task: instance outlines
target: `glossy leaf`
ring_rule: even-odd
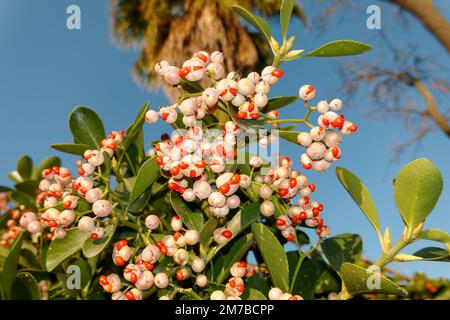
[[[65,238],[61,239],[56,239],[52,241],[48,249],[46,259],[46,269],[50,272],[66,259],[74,254],[82,248],[86,240],[90,237],[90,233],[80,231],[76,226],[75,228],[69,229]]]
[[[394,187],[394,194],[395,202],[400,212],[404,222],[408,227],[413,228],[425,220],[432,210],[437,202],[442,191],[443,185],[442,175],[430,160],[423,158],[412,161],[404,166],[399,172],[395,180]]]
[[[283,247],[270,229],[261,223],[252,223],[252,231],[260,253],[262,256],[268,268],[273,285],[280,288],[284,292],[288,292],[289,288],[289,270],[287,257]]]
[[[83,144],[71,143],[73,144],[66,143],[68,144],[53,144],[50,146],[54,149],[65,153],[82,156],[86,150],[92,149],[92,147],[88,145]]]
[[[336,167],[336,174],[341,183],[346,190],[365,215],[376,231],[380,239],[382,238],[381,228],[377,212],[375,205],[367,188],[357,176],[350,171],[346,169],[341,167]]]
[[[326,57],[343,56],[358,55],[371,50],[371,46],[367,44],[358,41],[350,40],[336,40],[338,41],[333,41],[326,44],[302,56],[305,57]]]
[[[270,98],[266,106],[263,110],[266,114],[271,111],[280,109],[281,108],[289,105],[297,101],[299,97],[295,96],[278,96],[280,97],[276,97]]]
[[[10,192],[10,195],[11,199],[15,201],[16,203],[24,205],[27,208],[32,210],[36,210],[36,206],[35,203],[34,198],[27,194],[21,191],[15,190],[14,190]]]
[[[145,115],[147,112],[149,108],[149,102],[147,102],[140,110],[136,117],[134,122],[127,130],[125,139],[124,143],[126,148],[134,141],[138,134],[142,132],[142,127],[144,123],[145,119]]]
[[[160,170],[155,158],[150,158],[142,165],[137,174],[135,183],[134,183],[129,200],[129,204],[132,204],[140,195],[144,193],[146,189],[150,187],[153,182],[160,176]]]
[[[284,131],[280,130],[278,131],[279,137],[280,137],[285,140],[293,143],[298,145],[298,138],[297,140],[298,134],[301,132],[295,131]]]
[[[434,241],[442,243],[446,246],[447,250],[450,251],[450,234],[442,230],[438,229],[430,229],[422,231],[422,232],[419,237],[423,239]]]
[[[1,279],[2,289],[4,294],[6,298],[10,298],[11,290],[16,274],[22,246],[24,233],[22,231],[16,239],[13,244],[10,250],[8,255],[5,259],[1,273]]]
[[[224,263],[219,274],[216,279],[217,283],[222,283],[229,274],[230,273],[230,269],[234,263],[239,261],[245,256],[253,242],[253,234],[248,234],[243,236],[234,242],[228,253],[224,257]]]
[[[341,267],[344,262],[354,263],[358,261],[362,253],[362,240],[360,236],[356,234],[341,234],[327,239],[322,242],[321,247],[324,253],[331,265],[336,271],[340,271]]]
[[[194,229],[198,231],[202,229],[204,221],[203,215],[200,210],[192,211],[187,205],[180,197],[180,196],[173,191],[170,194],[170,201],[174,210],[188,228]]]
[[[263,273],[259,272],[252,276],[246,278],[245,280],[245,284],[246,288],[250,288],[255,289],[267,296],[269,291],[271,288],[270,282],[266,275]]]
[[[199,238],[201,249],[202,256],[205,256],[208,245],[212,237],[213,233],[216,228],[218,223],[218,219],[212,217],[208,219],[208,220],[203,226],[199,234]]]
[[[311,299],[314,297],[314,293],[316,285],[319,280],[321,273],[319,269],[313,261],[307,257],[304,257],[303,260],[299,260],[299,255],[297,251],[291,251],[287,253],[288,262],[289,266],[290,286],[292,289],[292,294],[296,294],[300,295],[305,299]]]
[[[105,137],[105,130],[102,122],[99,116],[96,112],[89,108],[84,106],[79,106],[72,111],[69,116],[69,127],[72,134],[75,140],[78,143],[84,144],[89,146],[92,148],[101,149],[101,142]]]
[[[421,260],[430,261],[450,261],[449,251],[446,250],[442,248],[434,247],[426,247],[412,254],[415,256],[421,258]]]
[[[38,284],[36,280],[33,275],[27,272],[21,272],[16,276],[12,285],[11,296],[11,300],[40,300],[40,293]]]
[[[96,240],[91,239],[93,238],[88,238],[84,243],[82,247],[82,249],[83,253],[86,258],[91,258],[96,256],[102,252],[109,244],[113,236],[116,229],[116,224],[108,224],[105,229],[104,235]]]
[[[206,260],[210,261],[215,255],[219,251],[233,239],[237,236],[254,222],[259,219],[260,215],[259,210],[259,203],[256,202],[252,202],[245,205],[242,210],[236,213],[230,221],[228,225],[227,229],[232,232],[232,236],[229,241],[226,242],[215,247],[209,251]]]
[[[33,163],[32,159],[29,156],[25,155],[20,158],[19,159],[17,163],[17,170],[23,180],[27,180],[31,178],[31,176],[33,168]]]
[[[266,296],[264,296],[264,294],[257,290],[252,288],[246,288],[246,289],[243,294],[242,297],[243,300],[267,300]]]
[[[380,274],[373,274],[364,268],[351,263],[343,263],[340,274],[349,293],[353,295],[364,293],[377,293],[398,295],[403,296],[407,296],[407,291],[389,279]],[[379,278],[379,286],[375,281]]]
[[[232,7],[234,11],[238,14],[244,19],[255,27],[261,34],[265,36],[268,41],[270,41],[270,26],[267,21],[266,21],[262,18],[253,14],[246,9],[242,7],[237,5],[233,5]]]
[[[280,12],[280,22],[282,31],[283,39],[285,39],[287,34],[288,28],[291,18],[291,17],[295,2],[294,0],[283,0],[281,5]]]

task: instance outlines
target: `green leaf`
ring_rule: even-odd
[[[255,289],[261,292],[265,295],[268,295],[268,293],[271,288],[271,286],[268,278],[261,272],[256,273],[256,274],[245,279],[245,287]]]
[[[280,130],[278,131],[279,137],[281,137],[283,139],[298,145],[298,138],[297,140],[298,134],[301,132],[295,131],[284,131]]]
[[[84,106],[79,106],[72,111],[69,116],[69,127],[72,134],[76,142],[79,143],[84,144],[92,148],[101,149],[101,142],[105,137],[105,130],[102,122],[100,118],[96,112],[89,108]]]
[[[243,299],[241,300],[267,300],[267,299],[264,295],[264,294],[257,290],[252,288],[246,288],[241,298]]]
[[[202,212],[200,210],[192,211],[187,205],[180,197],[179,195],[172,191],[170,194],[170,201],[174,210],[188,228],[194,229],[200,232],[203,226],[204,220]]]
[[[350,171],[346,169],[341,167],[336,167],[336,174],[341,183],[358,206],[365,215],[376,231],[380,239],[382,239],[382,234],[379,220],[377,212],[375,205],[367,188],[357,176]]]
[[[91,258],[96,256],[100,253],[107,247],[111,240],[114,234],[116,227],[116,223],[107,225],[105,229],[104,236],[98,239],[94,240],[92,238],[88,238],[84,243],[82,247],[82,249],[83,253],[86,258]]]
[[[354,263],[358,261],[362,253],[362,240],[360,236],[356,234],[348,234],[341,234],[327,239],[322,242],[321,247],[325,255],[334,269],[339,272],[343,263],[345,262]]]
[[[232,7],[234,11],[238,14],[244,19],[256,28],[260,33],[266,37],[269,42],[270,42],[270,26],[267,21],[266,21],[262,18],[253,14],[246,9],[242,7],[237,5],[233,5]]]
[[[295,96],[282,96],[278,97],[274,97],[269,99],[268,104],[264,108],[263,110],[266,114],[271,111],[280,109],[281,108],[289,105],[297,101],[299,97]]]
[[[283,0],[281,5],[280,12],[280,22],[282,31],[283,39],[286,39],[286,37],[291,17],[295,2],[294,0]]]
[[[216,228],[219,220],[213,217],[210,217],[206,223],[203,226],[199,234],[199,238],[201,249],[200,248],[202,257],[204,257],[208,248],[209,243],[212,237],[213,233]]]
[[[50,168],[54,166],[61,166],[61,160],[59,157],[53,156],[51,156],[47,158],[43,160],[42,160],[38,167],[38,173],[41,174],[41,171],[45,169]]]
[[[433,241],[443,243],[446,247],[449,252],[450,250],[450,234],[442,230],[438,229],[429,229],[421,232],[419,238]]]
[[[22,246],[23,240],[23,232],[21,232],[14,242],[10,250],[8,255],[5,259],[1,273],[1,281],[3,292],[6,298],[9,298],[11,295],[11,290],[13,283],[14,279],[15,279]]]
[[[216,279],[217,283],[222,283],[227,276],[230,272],[230,269],[234,263],[241,260],[245,255],[248,251],[253,242],[253,234],[248,234],[243,236],[234,242],[228,253],[224,257],[224,263],[219,274]]]
[[[142,127],[145,120],[145,115],[147,112],[149,108],[149,102],[147,102],[140,110],[136,117],[134,122],[127,130],[125,139],[124,144],[126,149],[131,145],[136,138],[142,131]]]
[[[20,183],[15,184],[15,188],[19,191],[23,192],[33,197],[36,195],[36,192],[39,186],[39,182],[36,180],[27,180]]]
[[[147,188],[151,186],[151,185],[160,175],[160,170],[155,158],[151,158],[144,162],[144,163],[139,170],[137,175],[136,180],[129,199],[129,206],[142,194],[144,193]]]
[[[92,149],[92,147],[88,145],[84,144],[73,143],[71,144],[52,144],[51,147],[56,150],[66,153],[76,155],[80,155],[82,156],[86,150]]]
[[[408,294],[406,290],[384,276],[380,274],[375,274],[370,272],[364,268],[351,263],[343,263],[341,270],[341,276],[349,293],[353,295],[364,293],[375,293],[390,294],[404,296]],[[379,283],[376,283],[375,279],[379,279]],[[368,283],[371,287],[369,289]]]
[[[450,261],[449,251],[446,250],[441,248],[435,247],[426,247],[412,254],[415,256],[421,258],[421,260],[432,261]]]
[[[80,231],[77,227],[69,229],[65,238],[61,239],[54,239],[51,243],[48,249],[46,259],[46,269],[50,272],[66,259],[74,254],[82,248],[86,240],[90,237],[90,233]]]
[[[11,191],[11,188],[10,188],[6,186],[0,186],[0,192],[7,192]]]
[[[286,254],[282,246],[271,230],[261,223],[252,223],[252,231],[258,247],[259,251],[263,258],[268,268],[273,285],[280,288],[284,292],[288,292],[289,288],[289,268]]]
[[[358,41],[350,40],[339,40],[330,42],[302,56],[305,57],[326,57],[341,56],[358,55],[370,50],[373,48],[369,45]]]
[[[232,238],[228,241],[213,248],[209,251],[206,260],[210,261],[215,255],[219,251],[233,239],[237,236],[254,222],[259,219],[260,215],[259,210],[259,203],[255,202],[251,202],[243,207],[243,209],[236,213],[230,221],[227,227],[228,230],[232,232]]]
[[[409,163],[400,170],[396,178],[394,185],[394,194],[395,202],[400,212],[404,222],[409,228],[413,228],[425,220],[432,210],[437,202],[442,191],[443,185],[442,175],[430,160],[424,158],[420,158]]]
[[[307,257],[303,257],[303,261],[299,260],[299,255],[297,251],[291,251],[287,252],[287,256],[289,265],[289,270],[290,282],[292,290],[291,294],[296,294],[300,295],[305,299],[311,299],[314,297],[315,287],[319,280],[321,273],[320,269],[316,265],[312,260]]]
[[[17,170],[23,180],[27,180],[31,178],[31,176],[33,168],[33,163],[32,159],[29,156],[25,155],[20,158],[19,159],[17,163]]]
[[[33,275],[27,272],[21,272],[16,276],[12,285],[11,296],[11,300],[40,300],[40,293],[38,284],[36,280]]]
[[[35,203],[34,198],[27,194],[21,191],[15,190],[14,190],[10,192],[10,195],[11,199],[15,201],[16,203],[24,205],[27,208],[36,211],[37,209]]]

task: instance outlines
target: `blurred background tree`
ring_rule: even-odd
[[[162,85],[170,97],[175,98],[170,86],[165,85],[156,78],[153,68],[156,63],[163,59],[174,65],[179,66],[196,51],[203,50],[210,52],[217,50],[224,53],[226,70],[238,70],[244,74],[260,68],[270,62],[271,54],[269,48],[260,34],[248,30],[233,11],[231,5],[236,4],[269,17],[274,16],[278,17],[281,0],[172,0],[167,1],[153,0],[113,0],[112,13],[112,20],[113,38],[121,45],[127,47],[136,47],[140,50],[140,54],[134,66],[133,75],[137,82],[149,88],[158,85]],[[303,11],[299,4],[295,6],[293,15],[304,20]]]
[[[363,57],[338,64],[337,70],[342,80],[342,91],[346,93],[347,101],[359,91],[373,100],[363,112],[383,117],[393,115],[403,121],[406,131],[410,133],[394,146],[394,155],[398,155],[407,147],[415,145],[429,133],[438,129],[450,138],[450,109],[447,103],[440,103],[450,91],[450,82],[448,78],[448,54],[450,50],[450,25],[444,14],[446,4],[438,6],[433,0],[385,0],[380,2],[383,6],[383,21],[393,20],[399,28],[404,28],[404,43],[390,42],[389,33],[382,29],[377,32],[377,45],[384,47],[378,61],[371,62]],[[260,35],[249,30],[231,9],[232,4],[238,4],[267,17],[278,15],[281,0],[171,0],[167,1],[151,0],[113,0],[112,14],[113,37],[121,46],[138,48],[140,54],[134,66],[133,75],[137,82],[147,88],[163,85],[170,98],[175,98],[171,88],[158,81],[152,72],[154,64],[164,58],[174,65],[180,65],[196,50],[221,51],[225,53],[227,70],[237,70],[243,74],[259,69],[270,62],[271,52]],[[365,14],[369,2],[352,0],[303,0],[298,2],[294,10],[294,16],[300,18],[306,27],[307,17],[310,32],[326,32],[331,19],[351,19],[351,14]],[[443,47],[446,53],[438,59],[421,44],[421,39],[408,34],[408,24],[416,19]]]

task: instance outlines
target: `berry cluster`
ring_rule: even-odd
[[[160,118],[169,123],[174,123],[177,118],[177,108],[183,115],[183,122],[187,128],[194,126],[196,121],[201,119],[207,114],[213,113],[217,108],[219,103],[229,103],[237,109],[236,116],[240,119],[259,119],[262,115],[260,111],[267,105],[269,100],[267,95],[270,90],[270,86],[276,83],[283,75],[283,71],[268,65],[260,74],[253,72],[246,77],[242,77],[236,72],[225,73],[225,69],[223,64],[224,58],[222,53],[215,51],[210,56],[207,52],[201,51],[196,53],[179,68],[172,66],[164,60],[155,65],[155,71],[162,76],[170,85],[177,85],[184,80],[195,82],[200,81],[206,77],[211,85],[195,96],[184,100],[172,106],[161,108],[159,112],[150,109],[146,116],[146,120],[151,123],[155,123]]]
[[[324,172],[330,168],[331,163],[341,158],[341,149],[339,148],[343,136],[357,131],[358,127],[357,125],[345,119],[344,115],[336,113],[342,109],[342,100],[335,98],[329,103],[325,100],[319,101],[316,107],[309,107],[313,110],[315,110],[320,114],[317,121],[318,126],[312,127],[309,132],[302,132],[298,134],[297,140],[300,145],[306,148],[306,152],[301,155],[301,161],[303,168],[308,170],[312,168],[318,172]],[[307,102],[315,97],[316,90],[310,85],[305,85],[300,88],[299,93],[300,98],[304,100],[306,106],[308,106]]]
[[[297,204],[285,208],[286,214],[283,212],[279,213],[275,221],[276,227],[280,230],[282,235],[289,241],[293,241],[295,236],[295,231],[297,226],[303,226],[316,229],[316,233],[322,237],[329,237],[329,227],[323,224],[324,220],[319,214],[324,210],[324,206],[319,202],[310,200],[310,196],[316,189],[316,185],[308,183],[308,178],[304,176],[298,171],[292,169],[292,161],[287,157],[278,158],[279,165],[269,169],[266,175],[258,175],[258,171],[255,172],[255,182],[259,188],[259,195],[263,200],[260,206],[260,214],[266,218],[271,217],[275,214],[275,204],[271,200],[274,190],[279,197],[284,200],[287,205],[298,196]],[[258,157],[253,157],[249,162],[255,170],[261,167],[262,159]]]

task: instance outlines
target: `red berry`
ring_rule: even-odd
[[[240,182],[241,178],[239,174],[234,174],[230,180],[230,183],[234,185],[234,184],[238,184]]]
[[[127,240],[123,239],[123,240],[118,241],[116,245],[117,250],[121,251],[120,250],[124,247],[127,246],[128,243]]]
[[[104,275],[102,275],[101,277],[100,275],[99,282],[102,285],[108,285],[109,283],[109,282],[106,276]]]
[[[311,184],[308,186],[312,193],[313,192],[314,192],[316,188],[317,187],[313,184]]]
[[[180,69],[179,72],[179,76],[181,77],[185,77],[191,72],[190,68],[186,67],[184,67]]]
[[[118,266],[123,266],[125,264],[125,260],[121,257],[119,256],[118,255],[115,259],[114,263]]]
[[[281,226],[285,225],[286,221],[282,219],[277,219],[275,222],[275,223],[277,226]]]
[[[232,236],[232,232],[228,230],[224,230],[222,233],[222,236],[228,239],[230,239]]]
[[[283,77],[284,73],[283,70],[282,70],[278,68],[274,69],[272,72],[272,76],[279,78]]]
[[[219,190],[222,194],[227,194],[230,190],[230,184],[228,183],[226,183],[220,187]]]

